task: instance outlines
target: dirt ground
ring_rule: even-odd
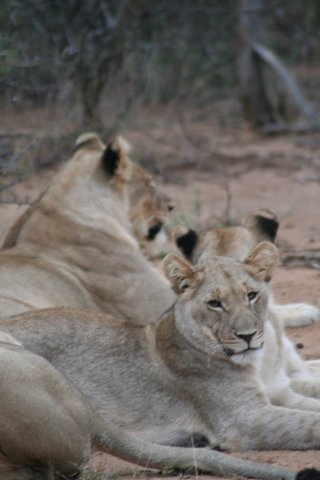
[[[140,159],[146,167],[156,172],[163,189],[173,197],[176,207],[169,224],[184,223],[202,229],[227,222],[234,223],[240,222],[246,214],[259,207],[265,207],[274,211],[282,221],[277,242],[281,252],[281,263],[275,275],[273,286],[276,300],[280,303],[305,301],[320,306],[320,143],[318,135],[277,137],[266,138],[249,132],[244,127],[240,130],[234,128],[219,130],[215,122],[203,124],[195,115],[187,120],[188,132],[181,123],[175,123],[173,117],[154,120],[146,135],[144,130],[145,124],[143,118],[132,129],[122,133],[132,142],[134,149],[133,157]],[[253,452],[241,454],[242,458],[274,463],[296,470],[309,467],[320,467],[320,452],[267,452]],[[129,478],[137,477],[159,478],[158,474],[118,460],[110,456],[96,453],[91,463],[114,477]],[[288,331],[288,335],[296,342],[302,343],[301,355],[307,359],[320,358],[320,324]],[[55,166],[37,173],[14,188],[14,192],[21,198],[27,197],[34,199],[59,167]],[[27,207],[5,204],[0,206],[0,242],[15,218]],[[179,478],[197,478],[189,475],[180,475]],[[203,474],[202,479],[218,478]]]

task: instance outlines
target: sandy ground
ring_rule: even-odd
[[[224,133],[217,143],[217,135],[210,141],[210,128],[194,129],[193,133],[198,141],[181,147],[184,153],[174,155],[170,135],[177,135],[169,125],[166,131],[154,128],[153,137],[148,143],[139,130],[128,134],[144,164],[149,163],[151,168],[160,163],[162,175],[157,179],[162,183],[163,189],[173,197],[176,207],[170,224],[183,223],[204,229],[227,221],[240,222],[247,213],[259,207],[266,207],[276,212],[281,221],[278,239],[282,262],[275,275],[273,285],[276,299],[280,303],[306,301],[320,307],[320,265],[317,261],[320,249],[320,143],[315,137],[298,139],[289,137],[267,139],[247,133]],[[252,452],[240,455],[245,458],[279,464],[293,470],[314,466],[320,467],[320,452],[277,452]],[[129,478],[138,477],[159,478],[158,474],[120,461],[110,456],[96,453],[91,462],[114,477]],[[320,357],[320,324],[288,331],[289,336],[295,341],[304,344],[300,354],[307,359]],[[35,198],[57,169],[57,167],[44,170],[21,183],[14,190],[19,197]],[[25,207],[5,204],[0,206],[0,242],[15,218],[23,212]],[[197,146],[201,141],[207,151],[199,150]],[[306,251],[312,259],[306,263],[304,259]],[[197,478],[189,475],[180,475],[179,478]],[[152,155],[152,147],[159,155]],[[203,479],[216,477],[202,475]]]

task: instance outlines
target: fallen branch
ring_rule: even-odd
[[[27,196],[24,200],[17,197],[11,200],[4,200],[0,199],[0,205],[4,204],[8,205],[12,205],[23,206],[27,205],[29,206],[33,204],[33,203]]]
[[[264,134],[268,135],[287,134],[305,134],[312,133],[316,132],[320,130],[320,124],[311,123],[304,125],[290,125],[287,123],[278,123],[276,124],[270,124],[265,125],[258,130],[258,132]]]
[[[35,132],[33,131],[19,130],[21,131],[14,131],[10,132],[6,131],[0,131],[0,139],[3,138],[13,138],[30,137],[35,135]]]
[[[0,192],[2,192],[9,189],[13,186],[21,182],[23,180],[20,178],[15,178],[15,179],[8,183],[3,185],[0,185]]]
[[[258,43],[252,43],[252,49],[268,66],[278,77],[285,86],[286,88],[286,93],[291,97],[301,114],[310,120],[314,124],[319,125],[319,118],[308,101],[304,96],[300,88],[291,74],[275,53],[270,50],[266,47]]]
[[[320,251],[315,250],[313,251],[309,251],[288,253],[283,255],[282,261],[283,265],[287,266],[296,267],[310,267],[320,269]]]

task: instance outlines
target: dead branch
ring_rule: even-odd
[[[20,130],[18,131],[9,131],[11,132],[5,131],[0,131],[0,138],[11,138],[15,139],[16,138],[27,137],[31,137],[35,135],[35,132],[33,131]]]
[[[14,198],[10,200],[4,200],[0,199],[0,205],[9,205],[26,206],[26,205],[30,206],[34,203],[27,197],[24,199],[19,198],[18,196],[14,195]]]
[[[267,135],[288,134],[306,134],[318,132],[320,129],[320,123],[316,124],[317,123],[311,123],[304,125],[290,125],[284,122],[282,123],[273,124],[265,125],[257,130],[259,133]]]
[[[297,267],[310,267],[320,269],[320,251],[316,250],[312,251],[295,252],[292,252],[283,254],[282,262],[284,266]]]
[[[37,147],[40,143],[42,139],[42,137],[38,135],[34,135],[34,138],[26,145],[19,151],[14,155],[11,158],[6,166],[6,170],[9,172],[12,171],[13,167],[21,157],[31,149]]]
[[[304,96],[296,81],[288,70],[274,52],[273,52],[266,47],[258,43],[252,43],[252,49],[266,64],[277,76],[286,87],[286,93],[291,97],[301,114],[307,118],[313,123],[319,124],[319,119],[317,115],[310,104]]]
[[[2,185],[0,185],[0,192],[2,192],[9,189],[13,186],[21,182],[23,180],[20,178],[15,178],[10,182],[6,184]]]
[[[21,177],[16,177],[11,181],[5,184],[1,185],[0,186],[0,192],[6,192],[5,194],[6,198],[5,199],[2,195],[0,198],[0,204],[6,204],[22,206],[27,205],[32,205],[33,201],[28,196],[24,197],[25,198],[21,197],[16,193],[9,189],[21,182],[24,179]]]

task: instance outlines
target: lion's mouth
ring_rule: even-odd
[[[260,350],[262,348],[263,344],[263,342],[260,346],[256,347],[248,347],[239,352],[233,352],[232,355],[244,354],[244,353]]]
[[[229,361],[239,366],[244,366],[253,365],[257,362],[263,351],[261,347],[256,347],[258,348],[248,348],[239,352],[235,353],[229,357]]]
[[[255,347],[251,347],[249,346],[246,348],[240,351],[236,352],[230,348],[225,346],[222,347],[225,354],[229,357],[245,354],[257,351],[257,350],[261,350],[261,349],[263,346],[263,341],[260,346]]]

